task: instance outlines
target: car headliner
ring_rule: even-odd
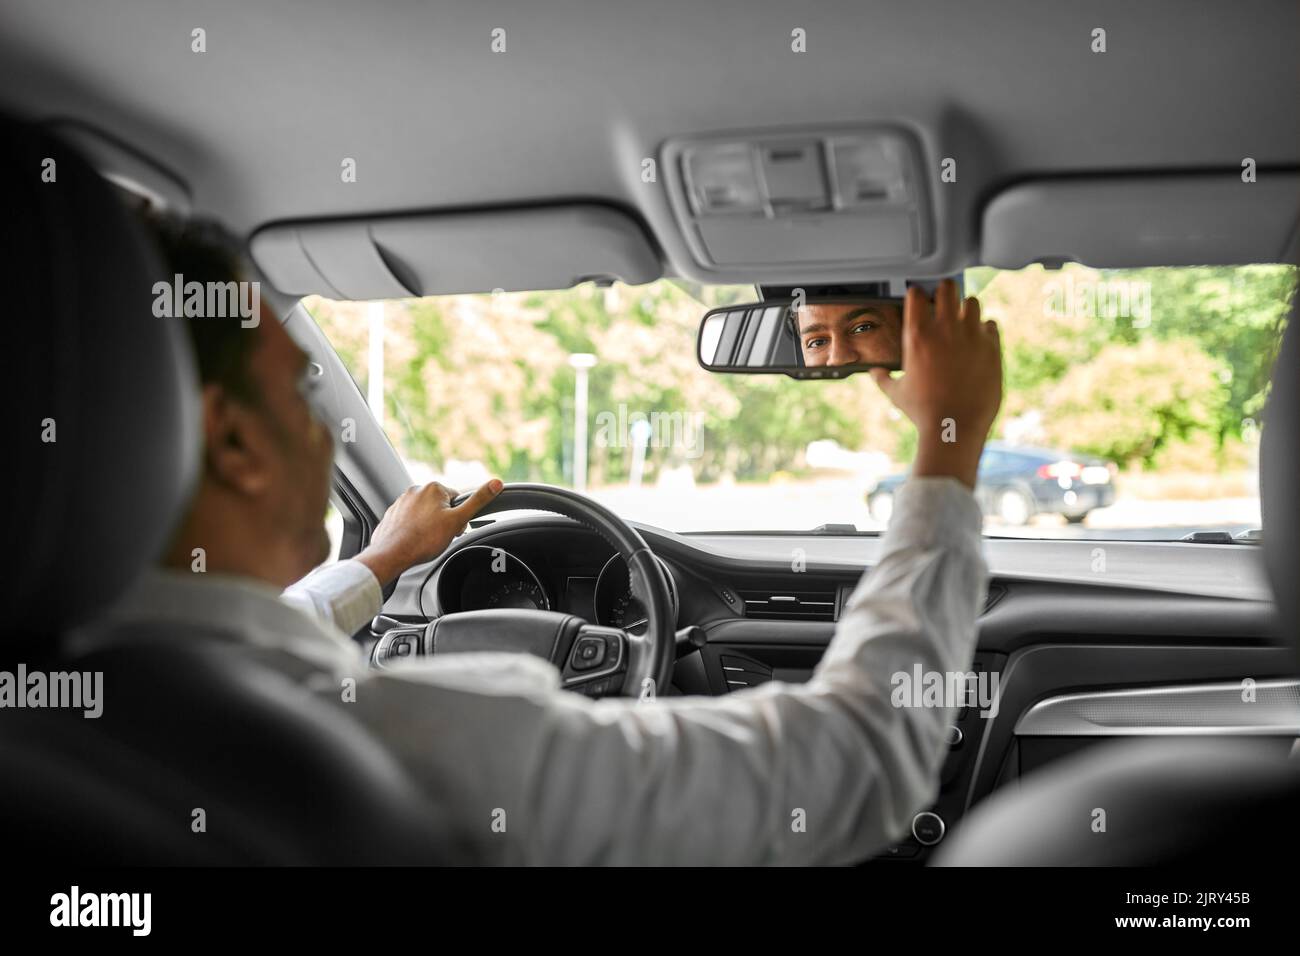
[[[975,215],[999,186],[1033,175],[1236,169],[1247,155],[1264,168],[1300,168],[1296,87],[1300,6],[1292,0],[1225,3],[1154,0],[1061,5],[1038,2],[878,2],[792,3],[694,0],[447,3],[275,0],[238,4],[137,0],[7,0],[0,15],[0,99],[29,117],[81,119],[131,144],[188,183],[195,209],[218,215],[246,236],[267,222],[417,210],[464,209],[586,198],[632,210],[649,227],[670,266],[688,256],[662,189],[641,181],[641,163],[672,137],[720,131],[889,121],[915,130],[934,156],[961,156],[946,241],[974,245]],[[341,158],[357,159],[357,182],[340,182]],[[791,30],[806,29],[808,53],[791,53]],[[490,32],[505,29],[507,52],[490,52]],[[193,28],[206,29],[207,53],[192,53]],[[1106,29],[1107,52],[1091,52],[1091,31]]]

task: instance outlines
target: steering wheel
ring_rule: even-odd
[[[675,625],[669,587],[662,567],[638,532],[613,512],[578,492],[542,484],[510,483],[479,512],[479,516],[511,510],[541,510],[569,517],[599,534],[627,563],[633,594],[643,603],[648,623],[641,637],[618,628],[590,624],[576,615],[544,610],[492,609],[445,614],[429,622],[414,651],[425,655],[485,651],[528,653],[548,660],[560,669],[564,687],[596,697],[609,695],[654,696],[667,686],[675,658]],[[381,640],[373,657],[378,662],[409,654],[413,649],[395,650],[401,637],[395,634],[391,640]],[[450,504],[458,507],[469,495],[461,493]]]

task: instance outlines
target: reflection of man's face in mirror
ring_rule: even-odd
[[[897,366],[901,360],[902,315],[899,303],[882,301],[871,303],[832,303],[808,304],[793,315],[805,365],[809,367],[866,364]]]

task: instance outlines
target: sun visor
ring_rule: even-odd
[[[983,214],[981,262],[997,268],[1016,269],[1033,262],[1075,261],[1098,268],[1198,265],[1225,265],[1291,261],[1300,215],[1300,174],[1260,171],[1256,182],[1244,183],[1239,174],[1134,177],[1029,181],[997,194]]]
[[[566,288],[590,279],[616,280],[635,285],[653,281],[663,275],[659,257],[637,221],[623,212],[597,204],[572,205],[470,213],[430,214],[357,220],[278,224],[259,231],[251,238],[250,253],[267,280],[281,292],[296,295],[317,294],[352,300],[397,298],[491,291],[524,291]]]

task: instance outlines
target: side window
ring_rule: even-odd
[[[344,523],[342,514],[335,502],[331,501],[326,512],[325,525],[330,544],[329,556],[322,564],[332,564],[339,560],[344,538]]]
[[[330,544],[329,555],[321,564],[330,564],[344,558],[352,557],[360,550],[366,527],[349,498],[337,486],[331,495],[325,518],[325,528]]]

